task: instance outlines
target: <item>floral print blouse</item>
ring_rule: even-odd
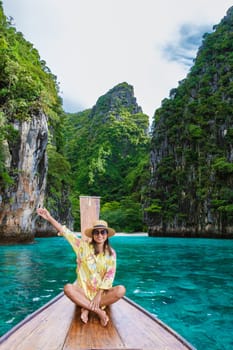
[[[116,271],[116,253],[112,248],[112,256],[107,252],[94,255],[94,247],[86,240],[78,237],[71,231],[64,226],[63,225],[63,230],[60,235],[64,236],[71,245],[77,256],[77,281],[78,285],[83,289],[87,297],[91,300],[93,299],[99,289],[107,290],[111,288],[112,286]]]

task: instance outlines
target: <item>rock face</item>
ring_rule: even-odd
[[[121,119],[121,115],[120,110],[125,109],[129,111],[133,114],[142,113],[142,109],[137,103],[136,97],[134,95],[134,90],[132,86],[125,82],[119,84],[110,90],[109,89],[108,93],[100,97],[97,101],[96,105],[92,109],[90,114],[90,118],[96,115],[103,115],[107,116],[113,114],[116,118]]]
[[[5,144],[7,152],[6,165],[10,169],[10,173],[14,180],[13,185],[8,186],[1,195],[0,200],[0,241],[8,243],[11,242],[24,242],[33,240],[35,229],[35,221],[36,217],[35,210],[38,206],[42,206],[44,201],[46,183],[47,163],[46,149],[48,137],[48,131],[47,118],[43,113],[37,116],[32,116],[30,121],[13,121],[14,129],[18,131],[19,135],[19,141],[13,144]]]

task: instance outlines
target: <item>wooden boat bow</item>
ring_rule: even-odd
[[[110,319],[106,327],[101,326],[98,318],[93,314],[90,315],[89,322],[85,325],[80,319],[80,308],[75,306],[62,292],[58,296],[29,316],[7,333],[0,338],[0,350],[73,350],[108,349],[114,350],[118,349],[137,350],[195,350],[195,348],[169,327],[144,309],[127,298],[123,298],[116,303],[112,305],[107,309]]]

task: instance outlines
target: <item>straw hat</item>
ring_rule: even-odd
[[[103,220],[97,220],[93,223],[93,227],[89,228],[87,228],[84,232],[86,236],[91,238],[92,236],[92,231],[95,229],[104,229],[108,230],[108,237],[115,235],[115,230],[109,227],[107,222]]]

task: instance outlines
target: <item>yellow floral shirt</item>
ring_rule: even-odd
[[[87,297],[91,300],[93,299],[99,289],[107,290],[111,288],[112,286],[116,271],[116,252],[112,249],[113,253],[110,256],[108,252],[95,255],[93,246],[88,241],[78,237],[72,232],[63,225],[63,231],[59,233],[66,238],[71,245],[77,256],[77,282],[79,286],[83,289]]]

